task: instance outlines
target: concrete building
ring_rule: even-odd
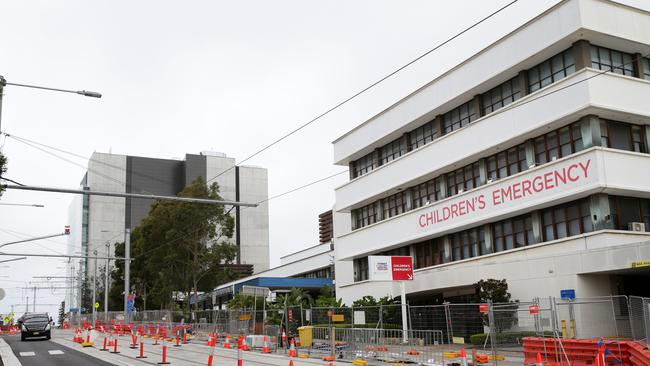
[[[336,248],[336,293],[348,304],[365,295],[400,296],[398,283],[368,281],[368,255],[411,255],[414,259],[414,280],[406,283],[407,299],[412,304],[431,304],[464,299],[475,292],[472,285],[483,278],[507,279],[512,298],[524,301],[537,297],[559,296],[562,289],[574,289],[578,297],[618,294],[650,295],[646,282],[650,279],[650,267],[638,267],[650,259],[650,58],[650,12],[603,0],[567,0],[559,3],[342,136],[333,143],[335,164],[350,167],[350,180],[335,190],[334,241]]]
[[[247,202],[261,202],[258,207],[242,209],[234,208],[231,213],[235,219],[235,233],[230,242],[238,247],[237,264],[251,264],[255,273],[269,269],[269,237],[268,204],[264,202],[268,197],[268,182],[266,169],[252,166],[235,166],[235,159],[221,153],[203,152],[198,155],[187,154],[184,160],[162,159],[102,153],[95,152],[88,163],[88,170],[81,183],[84,189],[113,192],[139,193],[175,196],[187,185],[200,176],[210,184],[214,182],[218,183],[221,197],[225,200]],[[70,237],[81,242],[81,251],[90,255],[96,250],[100,254],[113,253],[113,243],[123,241],[125,228],[135,229],[149,212],[152,200],[133,198],[118,198],[98,196],[87,196],[82,199],[76,198],[69,208],[73,226],[72,233],[79,232],[79,237]],[[92,276],[93,261],[89,261],[85,265]]]

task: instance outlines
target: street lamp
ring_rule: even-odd
[[[107,257],[105,271],[105,284],[104,305],[104,310],[105,322],[108,322],[108,297],[109,285],[109,281],[108,277],[109,273],[108,269],[110,261],[108,258],[110,255],[110,243],[108,240],[105,244],[107,251]]]
[[[72,93],[95,98],[101,98],[102,96],[100,93],[92,91],[80,90],[77,91],[73,90],[62,89],[46,87],[24,84],[15,83],[11,83],[7,82],[5,78],[0,75],[0,128],[1,126],[2,98],[3,94],[3,88],[8,85],[22,87],[39,89],[59,92]]]

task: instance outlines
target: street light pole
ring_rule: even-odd
[[[97,250],[94,250],[93,253],[95,257],[94,262],[94,267],[93,284],[92,305],[91,304],[92,310],[92,311],[93,327],[96,322],[96,306],[95,308],[96,300],[96,290],[97,268]]]
[[[126,259],[124,262],[124,316],[125,322],[128,322],[128,302],[130,291],[130,232],[130,228],[125,228],[125,252],[124,256]]]
[[[3,91],[4,87],[8,85],[22,87],[61,92],[72,93],[81,95],[89,97],[100,98],[103,96],[100,93],[91,91],[81,90],[77,91],[73,90],[62,89],[46,87],[24,84],[15,83],[11,83],[7,82],[5,78],[0,75],[0,132],[1,130],[1,121],[2,103]]]
[[[106,262],[105,271],[105,283],[104,304],[104,310],[105,322],[108,322],[108,301],[109,281],[108,276],[109,272],[108,269],[110,261],[108,257],[110,257],[110,242],[107,241],[105,245],[107,249],[107,258]]]

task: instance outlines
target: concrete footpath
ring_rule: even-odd
[[[93,332],[91,337],[94,342],[94,347],[83,348],[80,344],[72,341],[73,332],[68,330],[59,330],[53,333],[52,341],[67,347],[72,348],[103,361],[117,365],[157,365],[162,359],[162,344],[153,345],[153,339],[144,338],[144,354],[148,358],[138,359],[139,349],[130,349],[131,335],[125,335],[118,338],[118,354],[107,351],[100,351],[103,345],[103,335]],[[207,365],[212,348],[207,346],[205,342],[195,341],[175,347],[167,341],[167,360],[172,365]],[[282,354],[265,354],[255,351],[242,351],[242,366],[289,366],[290,359]],[[218,344],[214,349],[213,366],[237,366],[237,349],[225,349]],[[327,366],[328,362],[316,359],[293,358],[294,366]],[[335,362],[335,366],[349,366],[351,363]]]

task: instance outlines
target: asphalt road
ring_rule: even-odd
[[[113,365],[90,356],[84,354],[78,351],[53,342],[49,340],[35,338],[21,342],[19,334],[13,336],[9,335],[3,336],[22,365],[27,366],[60,365],[64,366]]]

